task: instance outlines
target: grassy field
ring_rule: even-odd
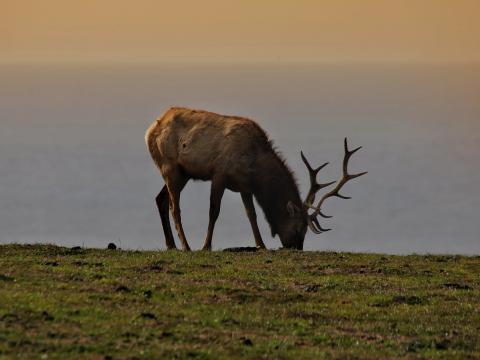
[[[267,251],[248,253],[220,252],[149,252],[69,248],[50,246],[0,245],[0,358],[36,358],[43,359],[90,358],[94,359],[193,358],[198,359],[235,358],[266,359],[371,358],[480,358],[480,257],[444,256],[394,256],[325,252]]]

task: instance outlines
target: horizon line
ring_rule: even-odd
[[[226,67],[249,66],[347,66],[351,66],[355,65],[360,66],[409,66],[421,66],[467,66],[480,65],[480,59],[475,59],[471,60],[374,60],[352,60],[330,61],[326,60],[298,61],[269,61],[265,60],[257,61],[199,61],[195,62],[185,61],[181,61],[131,60],[64,60],[60,61],[50,60],[37,60],[33,61],[25,60],[0,60],[0,66],[146,66],[199,67],[217,66]]]

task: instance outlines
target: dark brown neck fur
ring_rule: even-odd
[[[254,195],[257,201],[264,211],[265,217],[271,228],[273,234],[277,234],[279,225],[288,217],[287,206],[288,201],[291,201],[301,209],[302,203],[297,185],[293,174],[284,161],[273,149],[259,155],[255,164],[255,172],[256,178]]]

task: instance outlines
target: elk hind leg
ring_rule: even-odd
[[[181,219],[180,200],[180,194],[183,189],[188,181],[188,178],[183,175],[179,169],[175,169],[174,171],[170,171],[165,173],[166,184],[168,191],[170,199],[170,208],[180,240],[182,247],[183,251],[190,251],[190,247],[187,241],[183,228]]]
[[[253,201],[252,193],[243,193],[242,191],[241,196],[247,215],[250,222],[255,239],[256,247],[261,249],[265,249],[266,247],[263,241],[258,227],[256,213]]]
[[[156,202],[160,216],[165,237],[166,246],[168,250],[176,249],[176,247],[171,227],[170,223],[169,214],[169,197],[168,190],[165,184],[161,191],[156,198]]]
[[[224,187],[223,181],[213,179],[212,181],[210,199],[209,222],[208,229],[205,241],[202,250],[211,250],[213,233],[215,224],[220,212],[221,201],[225,190],[225,185]]]

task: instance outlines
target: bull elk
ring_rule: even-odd
[[[301,157],[308,170],[310,179],[310,189],[304,202],[301,200],[299,191],[292,172],[285,162],[275,150],[265,131],[255,122],[246,118],[234,116],[225,116],[210,112],[177,107],[172,107],[153,123],[146,132],[146,143],[153,160],[160,171],[165,181],[165,185],[156,198],[168,250],[176,247],[170,224],[169,207],[184,251],[190,250],[181,222],[180,193],[190,179],[207,181],[211,181],[209,220],[207,235],[202,250],[211,250],[214,227],[220,211],[221,200],[225,189],[240,193],[258,248],[265,248],[257,223],[253,196],[263,210],[267,221],[270,225],[272,238],[278,234],[283,247],[302,250],[307,227],[317,234],[331,229],[322,229],[317,216],[328,218],[321,210],[322,205],[326,199],[332,197],[349,199],[338,192],[348,181],[367,173],[350,174],[347,167],[349,159],[360,147],[350,151],[345,138],[344,143],[343,175],[334,188],[322,196],[318,203],[314,206],[315,196],[319,190],[334,184],[336,182],[318,183],[316,178],[318,172],[329,163],[313,168],[301,151]]]

